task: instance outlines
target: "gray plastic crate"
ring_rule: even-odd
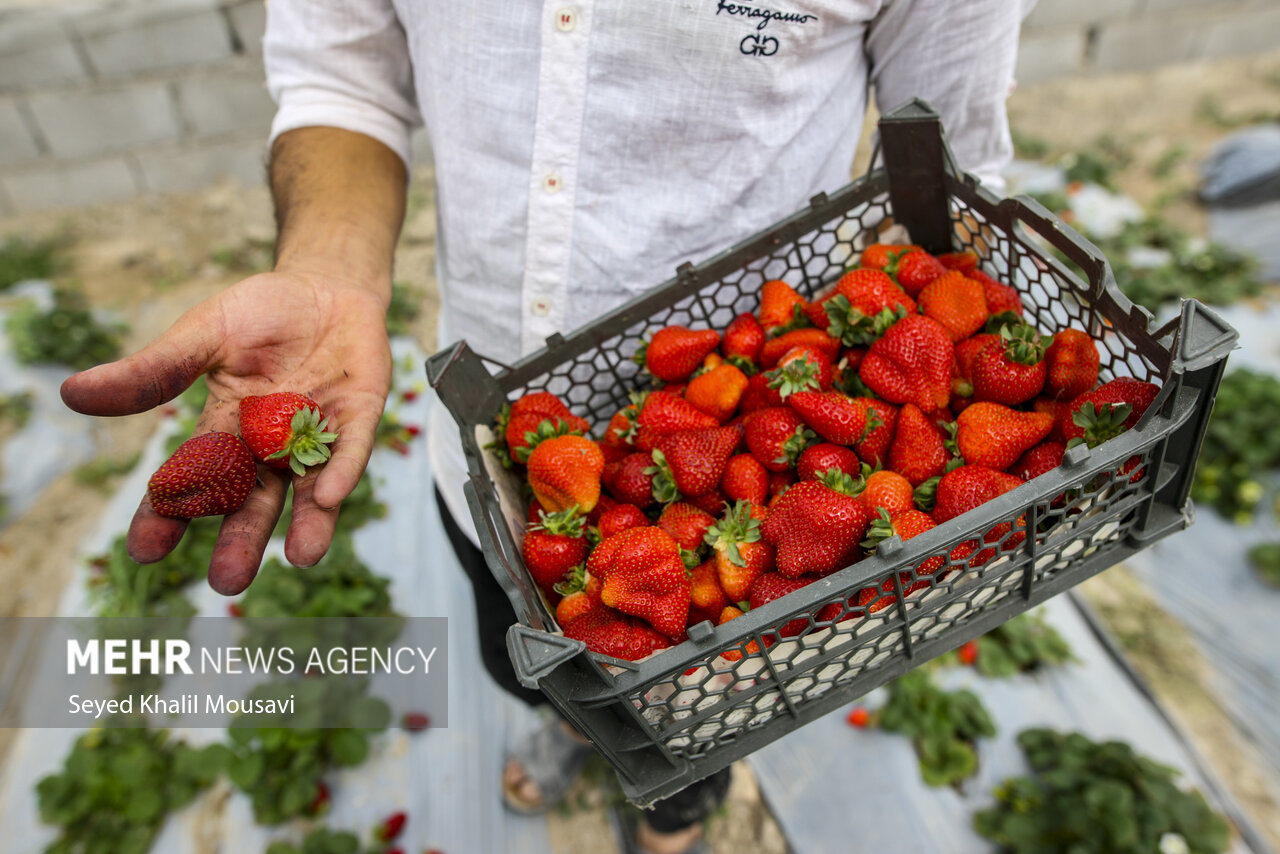
[[[1123,297],[1101,252],[1031,198],[997,199],[955,168],[935,112],[916,100],[886,114],[879,122],[884,166],[702,264],[682,264],[673,278],[577,332],[549,337],[545,348],[510,367],[484,359],[462,341],[434,355],[427,364],[428,377],[459,425],[470,471],[465,490],[486,558],[521,620],[507,634],[508,649],[521,682],[541,689],[615,767],[625,794],[638,805],[649,805],[1088,578],[1193,521],[1189,493],[1195,461],[1222,372],[1237,333],[1197,301],[1184,301],[1180,317],[1154,330],[1150,314]],[[1073,448],[1059,468],[907,542],[892,537],[872,556],[717,628],[705,622],[690,629],[688,641],[637,663],[607,659],[562,636],[523,566],[520,551],[525,515],[517,474],[500,469],[482,450],[486,431],[503,403],[536,389],[554,392],[599,430],[626,401],[627,391],[647,383],[630,358],[644,336],[667,324],[723,329],[739,312],[755,310],[762,282],[781,277],[809,296],[839,277],[888,217],[906,228],[913,241],[934,252],[974,249],[985,271],[1020,291],[1027,319],[1046,334],[1070,325],[1088,331],[1100,343],[1102,379],[1125,375],[1163,384],[1158,398],[1135,428],[1095,449]],[[948,557],[955,547],[1004,523],[1010,527],[986,562]],[[873,612],[846,604],[860,589],[890,584],[894,603]],[[925,579],[931,586],[903,597],[916,578],[913,568],[936,555],[947,565]],[[814,616],[827,603],[845,603],[839,618],[821,623]],[[733,663],[719,654],[753,644],[756,651]],[[782,638],[777,628],[802,619],[800,634]],[[1137,457],[1142,477],[1119,472]]]

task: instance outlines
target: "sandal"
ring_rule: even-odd
[[[559,716],[552,715],[530,736],[507,756],[508,763],[513,760],[520,764],[524,773],[523,781],[535,783],[541,796],[535,805],[520,799],[517,787],[509,786],[505,778],[506,764],[503,771],[503,798],[505,806],[514,812],[525,815],[536,815],[546,813],[563,801],[569,789],[578,777],[586,761],[595,750],[591,745],[577,740],[566,731]]]
[[[628,805],[613,806],[609,811],[610,823],[613,827],[621,854],[653,854],[649,850],[640,846],[637,837],[641,814],[639,810]],[[684,854],[712,854],[705,832],[685,850]]]

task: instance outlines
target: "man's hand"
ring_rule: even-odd
[[[245,280],[187,312],[156,341],[132,356],[73,375],[62,385],[62,397],[70,408],[89,415],[110,416],[138,413],[168,402],[204,373],[210,395],[195,432],[237,432],[239,399],[281,390],[297,391],[315,399],[339,434],[330,461],[294,480],[293,516],[285,544],[286,557],[297,566],[311,566],[325,554],[334,532],[340,502],[354,489],[368,461],[390,383],[391,359],[385,324],[385,304],[370,290],[311,275],[267,273]],[[244,591],[256,574],[267,540],[281,513],[291,473],[259,465],[260,482],[241,509],[225,517],[210,565],[209,584],[228,596]],[[146,564],[163,558],[181,538],[187,522],[157,516],[144,497],[128,532],[128,551],[134,560]]]
[[[89,415],[123,415],[141,412],[170,401],[204,373],[210,395],[195,432],[237,432],[240,399],[277,391],[296,391],[316,400],[339,435],[329,462],[293,480],[293,514],[285,545],[286,557],[297,566],[312,566],[325,554],[333,536],[340,502],[355,488],[365,468],[390,386],[391,358],[386,326],[394,248],[404,214],[406,174],[404,163],[391,149],[369,136],[332,127],[302,127],[279,135],[272,148],[271,183],[279,227],[275,272],[253,276],[191,309],[158,339],[132,356],[73,375],[62,385],[62,398],[70,408]],[[259,466],[259,483],[241,509],[225,517],[211,561],[208,581],[220,593],[233,596],[246,589],[256,574],[268,540],[283,506],[291,472]],[[128,532],[128,552],[139,563],[153,562],[167,555],[181,538],[187,523],[158,516],[144,497]]]

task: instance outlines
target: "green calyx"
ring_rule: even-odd
[[[800,303],[792,306],[792,317],[788,322],[769,331],[768,338],[775,338],[788,332],[813,326]]]
[[[803,359],[795,359],[766,373],[769,380],[768,387],[779,391],[780,397],[784,400],[793,393],[801,391],[820,391],[819,367],[807,357]]]
[[[984,327],[984,332],[998,334],[1007,326],[1016,326],[1025,324],[1023,318],[1013,311],[1006,311],[995,314],[989,317]]]
[[[944,449],[951,454],[953,460],[963,457],[957,443],[958,424],[954,420],[941,425],[945,434],[944,443]]]
[[[887,307],[874,315],[868,315],[851,305],[847,297],[841,294],[827,301],[824,308],[829,320],[828,333],[834,337],[839,338],[845,346],[867,346],[884,335],[888,328],[908,314],[906,308],[900,305],[891,308]]]
[[[653,449],[651,456],[655,465],[645,468],[644,473],[652,476],[652,493],[655,501],[662,505],[666,505],[678,501],[681,495],[675,483],[674,476],[661,450]]]
[[[914,502],[917,508],[926,513],[930,512],[935,508],[937,487],[942,476],[935,476],[921,483],[914,491]]]
[[[855,479],[847,473],[837,468],[832,468],[821,472],[817,473],[817,480],[830,489],[850,497],[855,497],[861,493],[865,487],[865,483],[861,477]]]
[[[329,418],[320,419],[320,409],[313,407],[305,407],[297,410],[293,416],[290,426],[291,434],[284,447],[266,458],[277,459],[288,458],[290,467],[294,473],[300,476],[305,474],[307,467],[324,463],[331,457],[331,449],[327,446],[338,438],[337,432],[327,432]]]
[[[1044,338],[1031,325],[1024,323],[1001,325],[999,333],[1003,343],[1005,355],[1010,361],[1024,365],[1035,365],[1043,361],[1045,350]]]
[[[735,354],[726,357],[725,361],[741,370],[748,377],[755,375],[759,370],[758,366],[752,360],[745,356]]]
[[[514,455],[517,461],[523,464],[527,463],[530,455],[535,447],[545,440],[556,437],[576,433],[569,425],[557,418],[549,418],[541,420],[536,429],[524,433],[524,445],[515,450]]]
[[[647,370],[647,349],[649,342],[645,340],[641,340],[638,348],[631,358],[633,362]]]
[[[681,559],[687,574],[691,574],[692,570],[699,566],[703,561],[700,553],[700,549],[690,550],[681,548],[680,553]]]
[[[798,459],[805,449],[817,442],[817,435],[803,424],[796,428],[794,433],[782,442],[780,456],[774,459],[775,463],[795,467]]]
[[[578,564],[567,571],[565,579],[553,585],[553,590],[560,595],[565,597],[585,590],[587,579],[587,575],[584,564]]]
[[[885,424],[878,411],[874,407],[868,406],[866,410],[866,415],[864,427],[854,445],[860,444],[873,432]]]
[[[1128,429],[1124,424],[1133,411],[1132,405],[1103,403],[1100,407],[1096,407],[1092,401],[1088,401],[1072,414],[1072,423],[1084,430],[1084,436],[1075,438],[1068,442],[1068,448],[1084,443],[1093,448],[1105,441],[1120,435]]]
[[[862,547],[869,551],[874,551],[881,542],[895,535],[891,519],[887,510],[882,507],[877,507],[877,518],[873,519],[867,530],[866,538],[861,543]]]
[[[579,512],[579,508],[576,504],[564,510],[548,514],[544,510],[539,510],[539,522],[530,527],[530,531],[541,531],[554,536],[564,536],[572,538],[578,538],[584,535],[586,522],[585,517]]]
[[[896,283],[902,260],[908,255],[919,250],[912,248],[908,248],[895,252],[891,252],[887,254],[888,260],[884,268],[884,272],[891,276]]]
[[[726,512],[725,516],[713,524],[707,531],[704,542],[716,551],[727,555],[731,563],[744,568],[748,563],[739,550],[739,544],[757,542],[761,539],[760,522],[751,515],[751,505],[749,501],[740,500]]]
[[[510,404],[504,404],[495,419],[492,441],[485,445],[483,449],[492,451],[497,457],[503,467],[509,469],[514,465],[506,443],[505,436],[510,417]]]

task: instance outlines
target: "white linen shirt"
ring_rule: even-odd
[[[1000,190],[999,172],[1012,155],[1004,102],[1010,92],[1022,9],[1019,0],[310,0],[269,0],[264,52],[269,89],[279,106],[271,137],[302,126],[334,126],[370,135],[410,162],[410,130],[425,122],[435,161],[438,214],[437,272],[441,298],[440,345],[464,338],[477,352],[508,362],[538,350],[551,333],[572,331],[669,277],[682,261],[698,262],[802,207],[812,195],[847,184],[871,85],[882,110],[919,96],[937,108],[960,165]],[[461,489],[466,470],[453,419],[437,404],[427,429],[433,470],[451,513],[471,533]]]

